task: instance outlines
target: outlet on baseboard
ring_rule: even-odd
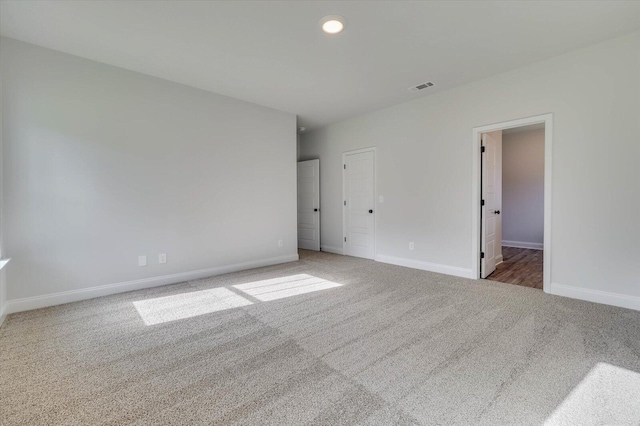
[[[409,250],[414,250],[414,242],[409,242]]]
[[[166,254],[162,253],[163,254],[159,254],[158,259],[159,264],[163,264],[167,263],[167,258]]]
[[[283,240],[278,240],[278,247],[281,248],[283,247]]]
[[[138,259],[138,264],[140,267],[145,266],[147,266],[147,256],[145,255],[140,255]]]

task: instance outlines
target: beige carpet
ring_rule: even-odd
[[[324,253],[302,252],[299,262],[10,315],[0,330],[0,423],[4,425],[187,424],[299,425],[304,424],[442,424],[524,425],[533,424],[640,424],[640,312],[621,309],[547,295],[538,290],[481,280],[475,281]]]

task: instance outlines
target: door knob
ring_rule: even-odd
[[[317,212],[319,210],[316,208],[315,207],[314,212]]]
[[[500,213],[500,210],[496,210],[493,212],[497,215],[501,214]]]
[[[369,210],[369,213],[373,213],[373,210]]]

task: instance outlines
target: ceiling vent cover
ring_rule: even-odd
[[[411,91],[420,91],[428,88],[433,86],[435,85],[431,82],[426,82],[410,88]]]

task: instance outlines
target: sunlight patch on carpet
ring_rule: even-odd
[[[252,282],[244,284],[234,285],[233,287],[261,301],[270,301],[333,288],[342,286],[340,284],[306,274],[298,274],[289,276]]]
[[[206,290],[185,293],[132,302],[146,325],[154,325],[183,319],[253,304],[252,301],[235,292],[241,292],[261,302],[266,302],[342,286],[343,285],[306,274],[298,274],[289,276],[251,282],[232,286],[235,291],[222,287]]]
[[[193,317],[210,313],[244,306],[253,304],[252,302],[226,288],[217,288],[162,297],[133,302],[135,307],[142,318],[146,325],[153,325]]]
[[[594,425],[623,425],[640,424],[640,374],[636,372],[605,363],[598,363],[572,391],[546,420],[545,425],[579,425],[583,426]]]

